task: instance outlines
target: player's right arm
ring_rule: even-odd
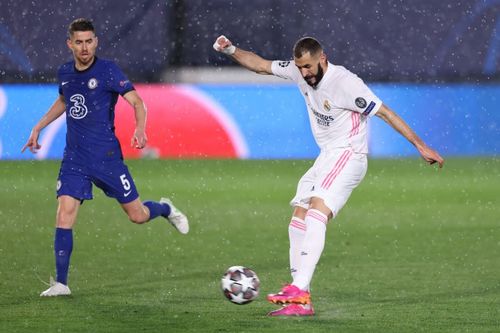
[[[403,136],[411,143],[415,146],[423,158],[430,164],[438,163],[439,167],[442,168],[444,163],[444,159],[435,151],[426,145],[424,141],[414,132],[406,122],[387,106],[384,104],[382,104],[375,115],[376,115],[382,119]]]
[[[229,39],[222,35],[218,37],[212,47],[217,51],[225,54],[230,56],[238,63],[242,66],[250,70],[259,74],[273,74],[272,69],[272,61],[263,58],[256,54],[252,52],[241,49],[234,46]]]
[[[41,147],[41,146],[38,142],[39,135],[42,130],[65,112],[66,106],[63,95],[59,95],[59,96],[52,105],[47,112],[38,122],[33,128],[29,137],[26,144],[22,148],[21,152],[23,152],[28,148],[32,153],[36,153]]]

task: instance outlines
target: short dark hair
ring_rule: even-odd
[[[311,55],[315,55],[322,51],[323,49],[319,41],[312,37],[304,37],[302,38],[301,38],[295,43],[293,51],[295,59],[296,58],[301,58],[304,54],[309,52]]]
[[[70,37],[77,31],[91,31],[95,33],[95,30],[92,21],[88,19],[84,18],[80,18],[76,19],[72,22],[71,23],[68,28],[68,37]]]

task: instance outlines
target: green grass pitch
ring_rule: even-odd
[[[38,294],[47,287],[40,280],[48,281],[49,275],[55,275],[52,247],[56,207],[55,188],[59,162],[0,162],[0,332],[500,332],[500,159],[449,159],[443,170],[425,165],[421,160],[371,160],[367,175],[337,218],[328,226],[326,246],[313,280],[312,295],[317,315],[312,318],[269,318],[265,314],[276,307],[265,302],[265,294],[276,291],[289,280],[287,228],[291,211],[288,204],[299,178],[310,165],[312,161],[164,160],[127,161],[143,199],[156,199],[167,195],[190,216],[191,232],[186,236],[180,235],[161,218],[143,226],[131,224],[116,202],[94,188],[94,200],[83,203],[76,226],[69,282],[73,296],[41,299]],[[219,287],[222,273],[231,265],[246,265],[256,271],[261,280],[261,294],[257,300],[245,306],[233,305],[224,298]]]

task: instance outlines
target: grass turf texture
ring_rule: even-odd
[[[317,314],[314,318],[268,318],[265,313],[276,308],[265,301],[265,294],[276,291],[289,280],[287,228],[291,209],[288,204],[299,178],[312,161],[242,161],[234,160],[154,161],[127,161],[143,200],[169,196],[190,216],[191,230],[188,236],[180,235],[161,218],[142,226],[130,223],[116,202],[94,188],[94,199],[81,207],[74,234],[74,247],[69,280],[73,296],[57,298],[39,298],[39,292],[46,288],[39,279],[47,280],[54,270],[52,246],[56,203],[54,192],[59,163],[55,161],[35,162],[0,162],[0,296],[0,332],[286,332],[498,332],[500,328],[500,159],[449,159],[443,171],[427,166],[421,160],[371,160],[367,176],[338,217],[328,228],[326,246],[313,281],[313,299]],[[250,305],[238,306],[225,300],[219,288],[220,276],[231,265],[246,265],[255,270],[261,279],[261,296]]]

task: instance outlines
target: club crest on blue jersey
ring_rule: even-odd
[[[91,89],[95,89],[97,87],[98,83],[97,79],[93,78],[91,78],[88,82],[88,88]]]

